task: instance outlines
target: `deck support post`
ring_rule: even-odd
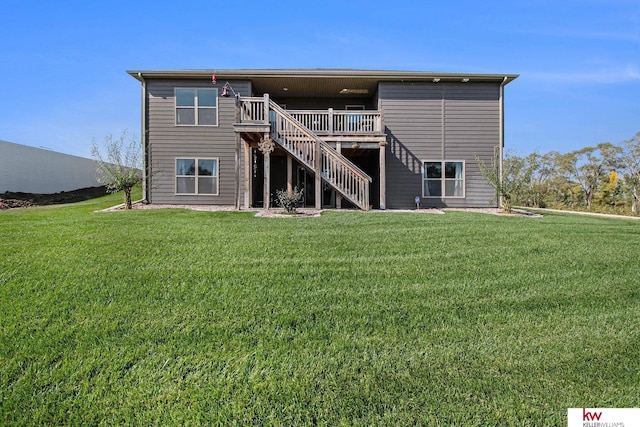
[[[318,141],[315,141],[315,208],[319,210],[322,208],[322,175],[321,177],[322,169],[322,156],[320,144]]]
[[[244,141],[244,189],[244,205],[245,209],[249,209],[250,205],[251,183],[251,149],[248,142]]]
[[[292,156],[289,154],[287,154],[287,191],[292,193],[293,189],[293,173]]]
[[[264,124],[269,124],[269,94],[265,93],[263,96],[264,119]]]
[[[263,153],[264,157],[264,169],[263,202],[263,209],[270,209],[270,155],[273,151],[275,147],[274,143],[271,139],[269,133],[265,132],[263,138],[258,144],[259,150]]]
[[[386,161],[385,156],[387,143],[381,141],[379,151],[379,207],[382,211],[386,209]]]
[[[341,209],[342,196],[336,191],[335,190],[336,196],[335,201],[336,209]],[[336,151],[340,154],[341,154],[342,142],[338,141],[337,143],[336,141]]]
[[[270,209],[270,153],[264,153],[264,170],[263,201],[263,209]]]

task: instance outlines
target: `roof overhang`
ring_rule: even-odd
[[[193,80],[211,79],[215,73],[217,81],[250,80],[255,94],[269,93],[273,96],[331,96],[368,97],[376,93],[378,82],[489,82],[507,84],[517,78],[517,74],[440,73],[436,72],[398,71],[342,69],[257,69],[223,70],[204,69],[200,70],[128,70],[127,73],[140,81],[151,79],[180,79]]]

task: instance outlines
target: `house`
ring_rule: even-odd
[[[490,163],[496,154],[502,159],[504,115],[504,86],[519,76],[509,75],[327,69],[128,71],[142,86],[142,130],[145,158],[144,198],[151,204],[185,204],[234,205],[238,208],[273,207],[276,190],[298,187],[304,190],[304,206],[320,208],[393,209],[423,207],[487,207],[498,203],[495,191],[480,174],[475,156]]]

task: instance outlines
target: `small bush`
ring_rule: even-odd
[[[299,207],[302,202],[303,198],[303,190],[296,187],[291,191],[277,190],[276,195],[277,201],[280,207],[282,207],[286,212],[291,214],[296,213],[296,209]]]

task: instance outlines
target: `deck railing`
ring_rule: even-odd
[[[287,110],[288,113],[299,122],[318,135],[361,135],[378,134],[382,133],[382,119],[380,111],[369,111],[365,110],[353,111],[338,111],[331,109],[327,110]]]
[[[318,146],[321,142],[317,136],[316,136],[302,125],[298,123],[290,117],[275,103],[271,102],[272,111],[269,113],[271,125],[271,137],[282,146],[299,161],[310,169],[315,170],[317,166],[316,162],[318,150]]]
[[[382,133],[382,119],[380,111],[338,111],[331,109],[327,110],[286,110],[289,115],[307,129],[318,135],[366,135]],[[243,97],[241,104],[241,120],[245,123],[268,123],[268,118],[265,111],[269,110],[264,97]]]
[[[240,104],[240,115],[242,123],[268,123],[268,98],[260,97],[242,97]]]

